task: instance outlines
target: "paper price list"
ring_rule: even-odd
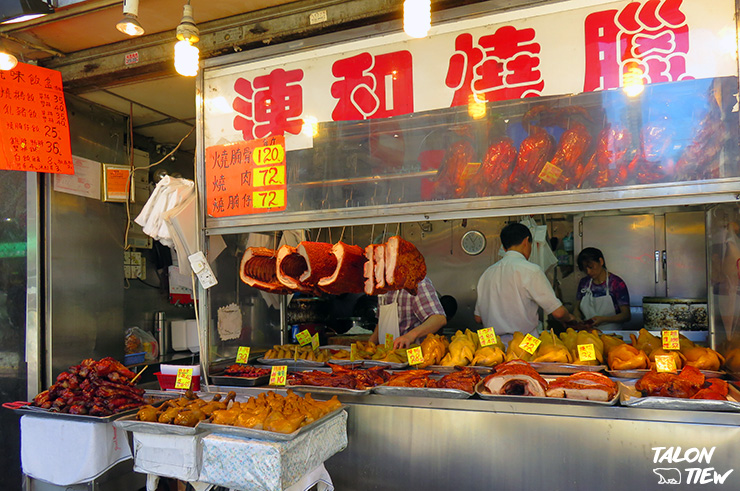
[[[280,135],[251,141],[208,147],[206,151],[206,188],[208,215],[215,217],[236,216],[285,210],[287,193],[284,136]]]
[[[70,142],[69,126],[60,72],[36,66],[19,63],[12,71],[0,71],[0,169],[69,174],[74,174]]]

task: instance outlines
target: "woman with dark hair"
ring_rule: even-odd
[[[604,257],[602,251],[593,247],[587,247],[580,252],[577,258],[577,264],[580,270],[588,275],[581,279],[578,286],[576,307],[574,313],[579,322],[584,319],[593,321],[593,325],[601,330],[620,329],[622,324],[631,319],[629,294],[626,284],[620,277],[607,271]]]

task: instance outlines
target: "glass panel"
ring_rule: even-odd
[[[470,198],[706,180],[738,176],[738,113],[734,111],[736,103],[737,77],[728,77],[649,85],[639,94],[630,96],[620,89],[568,96],[544,97],[450,108],[378,120],[320,123],[313,149],[288,152],[288,211],[321,210]]]
[[[26,325],[26,212],[26,172],[0,171],[0,264],[0,402],[27,400],[27,376],[25,359]],[[3,409],[0,413],[0,441],[4,442],[4,450],[0,454],[0,471],[6,489],[20,489],[21,484],[20,465],[20,441],[18,415]]]

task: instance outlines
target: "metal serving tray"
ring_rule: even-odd
[[[50,410],[28,405],[13,409],[14,412],[36,416],[57,419],[64,419],[77,421],[100,422],[108,423],[121,418],[137,413],[140,407],[148,404],[156,406],[163,403],[168,400],[176,398],[177,394],[165,396],[161,395],[144,395],[144,401],[140,406],[124,411],[107,416],[77,415]]]
[[[211,375],[211,380],[214,385],[227,386],[250,387],[261,385],[265,385],[269,384],[270,374],[254,378],[227,375],[222,372],[220,373]]]
[[[607,370],[606,372],[612,377],[630,379],[638,379],[642,377],[650,371],[649,369],[634,369],[632,370]],[[722,378],[727,374],[723,371],[699,370],[707,378]]]
[[[299,367],[319,367],[326,366],[324,362],[305,360],[300,359],[296,360],[292,358],[268,359],[262,357],[257,359],[257,362],[265,365],[276,366],[283,365]]]
[[[319,386],[307,385],[293,385],[287,384],[286,388],[302,393],[320,394],[327,395],[356,395],[358,396],[371,394],[371,388],[365,389],[354,389],[338,387]]]
[[[617,383],[620,387],[620,401],[623,406],[653,409],[685,410],[700,411],[740,412],[740,392],[734,385],[729,384],[728,401],[677,398],[659,397],[642,397],[641,393],[634,388],[635,383],[625,383],[621,381]]]
[[[476,386],[476,393],[481,398],[485,400],[512,402],[541,402],[572,405],[584,405],[611,406],[616,405],[620,398],[621,387],[617,384],[618,389],[617,393],[612,400],[606,402],[585,400],[571,399],[552,397],[526,396],[504,395],[495,395],[490,393],[483,385],[483,379]],[[545,378],[550,381],[556,378]]]
[[[200,422],[194,427],[190,427],[154,422],[146,422],[136,420],[136,414],[132,414],[116,420],[112,422],[114,426],[128,431],[164,435],[181,435],[190,436],[206,432],[208,430],[201,427],[202,422]]]
[[[454,366],[434,365],[430,365],[422,369],[428,370],[432,370],[443,374],[452,373],[457,371]],[[482,375],[487,375],[491,373],[495,367],[481,366],[467,366],[463,368],[470,368]]]
[[[327,422],[338,415],[344,410],[344,405],[310,424],[302,427],[292,433],[287,434],[234,426],[200,422],[198,427],[213,433],[271,441],[289,441],[294,439],[299,435]]]
[[[448,399],[466,399],[473,396],[475,392],[467,392],[459,389],[443,388],[413,387],[398,387],[394,386],[380,385],[372,389],[372,392],[379,395],[405,397],[424,397]]]
[[[535,362],[530,364],[538,373],[549,374],[568,375],[584,371],[589,372],[599,372],[603,371],[607,368],[606,365],[579,365],[573,364],[553,363]]]
[[[402,363],[390,362],[378,360],[357,360],[353,361],[347,360],[334,360],[330,359],[328,363],[339,365],[347,366],[368,367],[374,367],[378,366],[385,367],[391,369],[399,369],[404,368],[409,366],[408,363]]]

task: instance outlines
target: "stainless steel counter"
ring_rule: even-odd
[[[552,403],[504,402],[475,399],[456,400],[371,396],[341,396],[340,400],[349,406],[348,434],[349,442],[347,449],[328,460],[326,465],[338,490],[428,490],[471,489],[572,491],[658,489],[658,483],[669,484],[680,479],[681,489],[740,489],[740,413],[642,409],[618,406],[583,406]],[[238,388],[237,394],[256,395],[265,388]],[[213,390],[226,391],[234,388],[220,387]]]

